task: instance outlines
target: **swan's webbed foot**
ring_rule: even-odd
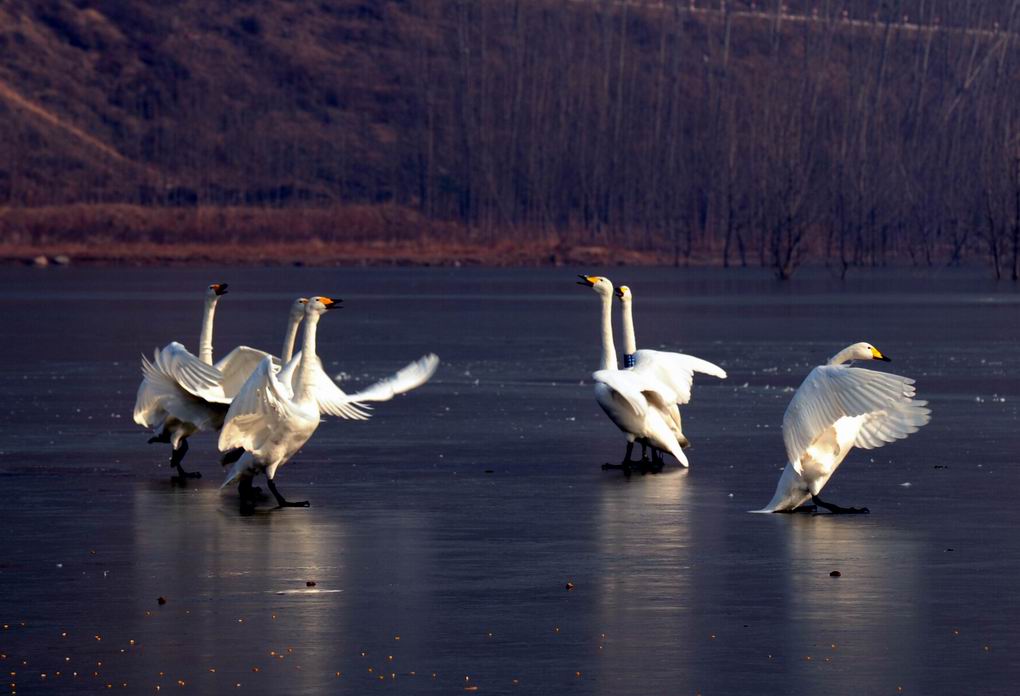
[[[618,464],[604,463],[601,467],[603,471],[618,469],[622,471],[625,477],[629,478],[632,474],[632,464],[638,462],[632,462],[628,460]]]
[[[857,508],[853,507],[843,507],[823,501],[818,496],[812,495],[812,501],[814,504],[827,510],[833,514],[869,514],[870,510],[866,507]]]
[[[197,471],[190,472],[186,471],[179,465],[176,465],[177,475],[170,477],[174,480],[183,481],[189,479],[198,479],[202,478],[201,472]]]
[[[817,506],[812,504],[813,505],[801,505],[795,508],[776,510],[774,512],[782,514],[817,514]]]
[[[285,500],[276,487],[273,480],[267,478],[267,483],[270,491],[276,499],[278,506],[282,508],[287,507],[310,507],[309,501],[298,501],[294,502]]]
[[[602,470],[618,469],[622,470],[625,476],[629,478],[631,476],[633,467],[636,467],[643,472],[643,460],[634,460],[631,458],[634,446],[634,442],[628,442],[624,458],[620,464],[611,464],[607,463],[602,465]]]

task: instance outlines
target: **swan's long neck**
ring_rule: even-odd
[[[612,294],[602,295],[602,318],[601,322],[602,340],[602,357],[600,369],[607,370],[614,370],[618,369],[612,327]]]
[[[202,325],[199,342],[199,357],[200,361],[209,365],[213,364],[213,350],[212,341],[214,316],[218,297],[206,298]]]
[[[319,313],[310,313],[305,319],[305,329],[304,329],[299,382],[295,391],[295,402],[309,401],[314,398],[314,389],[315,381],[314,362],[317,358],[316,353],[316,336]]]
[[[290,317],[281,352],[281,363],[284,365],[290,361],[293,355],[298,330],[303,317],[302,315]]]
[[[845,364],[854,360],[852,347],[848,347],[836,354],[828,361],[828,365],[833,366]]]
[[[624,367],[633,367],[634,361],[634,354],[637,350],[632,311],[632,301],[628,299],[621,300],[622,308],[622,316],[624,348]]]

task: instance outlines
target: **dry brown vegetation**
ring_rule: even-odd
[[[643,263],[761,264],[787,278],[802,262],[824,262],[839,268],[906,262],[930,266],[987,257],[996,274],[1020,276],[1020,4],[1014,0],[814,0],[745,2],[585,0],[328,0],[312,3],[200,0],[163,3],[132,0],[0,0],[0,234],[0,255],[10,257],[57,249],[92,258],[179,259],[195,257],[243,261],[544,263],[596,259]]]
[[[164,207],[123,204],[76,204],[0,209],[0,259],[30,263],[39,256],[69,256],[80,262],[154,264],[213,262],[224,264],[488,265],[493,266],[612,264],[653,265],[660,262],[653,252],[587,244],[580,232],[527,233],[511,229],[493,239],[453,223],[431,220],[416,211],[389,205],[350,205],[331,208],[197,207]]]

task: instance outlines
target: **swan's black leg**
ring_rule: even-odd
[[[665,464],[662,451],[656,448],[652,448],[652,456],[651,473],[661,473]]]
[[[869,509],[865,507],[860,508],[848,507],[843,507],[823,501],[818,496],[814,495],[812,497],[812,502],[816,505],[825,509],[834,514],[869,514]]]
[[[270,491],[276,499],[279,507],[309,507],[310,503],[307,501],[292,502],[285,500],[276,487],[274,481],[267,477],[267,483]]]
[[[239,483],[238,490],[240,498],[240,510],[241,514],[250,514],[254,511],[256,500],[256,495],[255,490],[252,485],[252,476],[242,476]]]
[[[602,470],[621,469],[625,475],[629,477],[631,475],[632,465],[638,465],[640,468],[642,461],[632,460],[631,457],[635,443],[628,441],[624,460],[619,464],[611,464],[607,463],[602,465]]]
[[[643,475],[650,472],[652,473],[656,473],[654,466],[654,458],[657,451],[655,447],[651,447],[652,457],[650,460],[648,453],[649,447],[646,442],[641,442],[642,451],[639,469],[642,474]]]
[[[161,443],[170,443],[171,434],[167,428],[163,428],[159,435],[154,436],[148,439],[147,444]]]
[[[197,479],[202,477],[201,472],[187,472],[180,466],[182,461],[189,448],[188,443],[186,439],[182,439],[178,447],[172,451],[170,462],[171,466],[177,469],[178,475],[176,478],[182,481],[191,478]]]

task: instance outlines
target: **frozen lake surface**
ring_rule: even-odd
[[[624,441],[595,403],[589,378],[599,359],[597,297],[574,283],[577,269],[0,269],[0,308],[6,326],[0,363],[0,473],[4,551],[0,563],[0,668],[18,693],[166,692],[299,694],[396,692],[410,694],[499,693],[540,694],[1013,694],[1020,679],[1020,470],[1020,292],[975,273],[889,271],[855,274],[844,284],[816,270],[783,285],[756,271],[603,270],[613,281],[632,285],[639,346],[681,349],[725,366],[729,380],[700,379],[684,419],[692,468],[629,479],[599,467],[622,456]],[[216,316],[216,356],[241,343],[278,352],[289,304],[297,294],[334,294],[346,305],[320,322],[319,351],[329,370],[362,385],[431,350],[444,360],[432,383],[377,409],[368,423],[328,420],[277,478],[282,493],[313,506],[239,516],[236,492],[220,493],[214,436],[196,435],[184,465],[205,475],[185,487],[171,485],[166,445],[151,445],[131,419],[141,354],[176,338],[197,353],[202,291],[215,280],[231,283]],[[809,369],[858,339],[872,342],[894,359],[885,369],[916,378],[919,396],[930,400],[934,420],[915,436],[876,451],[854,450],[826,489],[827,500],[872,509],[869,516],[750,515],[769,500],[785,461],[780,427],[787,400]]]

